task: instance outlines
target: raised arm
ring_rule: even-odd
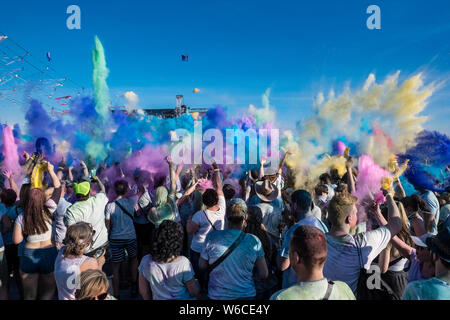
[[[266,159],[265,158],[261,158],[260,161],[260,166],[258,179],[262,179],[264,176],[265,175],[264,170],[264,164],[266,163]]]
[[[54,166],[49,161],[47,164],[47,169],[50,176],[51,177],[54,188],[57,189],[61,187],[61,184],[59,179],[56,174],[54,170]]]
[[[75,180],[73,178],[73,176],[72,172],[73,168],[71,165],[68,170],[68,179],[71,181]]]
[[[289,151],[287,151],[284,155],[281,162],[278,170],[278,174],[282,174],[282,170],[284,165],[286,161],[287,156],[291,155],[292,153]]]
[[[181,198],[176,201],[177,206],[179,206],[185,201],[189,198],[189,197],[195,190],[197,186],[199,181],[196,181],[187,189]]]
[[[353,161],[351,157],[349,157],[346,162],[346,166],[348,179],[347,181],[348,185],[348,189],[349,193],[352,193],[356,191],[355,182],[355,180],[353,174]]]
[[[224,195],[223,191],[222,180],[220,175],[220,171],[216,162],[214,161],[212,164],[212,165],[214,169],[214,180],[217,187],[217,190],[216,190],[219,196],[223,196]]]
[[[4,176],[8,179],[10,186],[11,189],[15,191],[18,196],[19,194],[19,189],[17,185],[14,180],[14,174],[9,170],[4,170],[3,173]]]
[[[396,195],[398,199],[402,199],[406,197],[406,194],[401,183],[400,179],[398,178],[397,178],[394,183],[396,184],[396,191],[395,195]]]
[[[388,209],[388,221],[384,218],[381,212],[379,205],[377,204],[374,208],[373,212],[380,225],[385,226],[388,228],[391,234],[391,240],[401,229],[402,223],[399,210],[393,198],[393,192],[391,191],[386,194],[386,202]]]
[[[84,177],[89,177],[89,174],[88,169],[84,161],[80,161],[80,164],[83,170],[83,173]]]
[[[170,187],[169,194],[174,195],[175,195],[176,191],[176,175],[174,165],[170,156],[167,156],[166,158],[166,162],[167,162],[169,167],[170,183]]]
[[[92,181],[96,183],[99,187],[101,192],[106,193],[105,187],[101,181],[97,176],[93,176],[95,177],[92,177]]]

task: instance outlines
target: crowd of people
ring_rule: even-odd
[[[127,289],[131,298],[149,300],[353,300],[357,299],[390,300],[450,300],[450,196],[448,192],[438,193],[416,187],[417,193],[407,197],[398,178],[386,189],[381,189],[386,201],[381,203],[371,199],[358,199],[355,195],[358,172],[350,158],[346,164],[346,172],[342,177],[332,170],[323,173],[309,190],[294,188],[289,168],[284,165],[289,152],[282,159],[278,168],[266,169],[264,158],[260,162],[259,169],[242,173],[238,186],[231,182],[231,170],[221,170],[214,161],[210,169],[207,165],[188,168],[173,163],[170,157],[166,158],[169,174],[153,174],[137,169],[130,175],[125,175],[120,163],[90,168],[82,161],[74,167],[68,167],[63,160],[56,167],[41,155],[28,156],[24,169],[27,173],[19,188],[14,174],[6,169],[2,172],[5,179],[0,195],[0,299],[10,299],[13,284],[22,300],[108,300],[123,299],[123,283],[128,281]],[[45,174],[36,177],[36,166],[45,169]]]

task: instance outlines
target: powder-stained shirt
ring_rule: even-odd
[[[82,221],[88,223],[90,223],[95,231],[93,247],[88,253],[99,248],[108,241],[108,232],[105,223],[105,207],[109,200],[103,191],[85,201],[81,201],[77,202],[68,208],[64,220],[65,225],[69,226]]]
[[[361,248],[361,257],[363,265],[366,270],[370,268],[372,261],[384,250],[391,239],[391,234],[388,228],[384,226],[371,231],[360,233],[355,236],[347,235],[340,237],[333,237],[327,234],[327,259],[323,271],[325,277],[334,281],[344,281],[352,290],[356,295],[357,284],[360,272],[361,265],[357,245],[355,241],[356,237]]]
[[[300,282],[286,289],[281,290],[272,295],[271,300],[321,300],[325,297],[328,287],[328,279],[322,279],[316,281]],[[330,295],[328,299],[331,300],[356,300],[355,296],[347,284],[343,282],[339,281],[335,281]]]
[[[243,298],[249,298],[257,296],[253,277],[253,271],[256,260],[264,257],[264,252],[260,240],[255,236],[251,234],[246,234],[240,243],[229,256],[218,265],[210,274],[208,293],[209,298],[217,300],[233,300]],[[226,230],[214,231],[210,232],[206,238],[205,244],[200,256],[211,265],[238,239],[242,231],[234,229],[228,229]]]
[[[154,260],[150,254],[143,257],[138,269],[139,271],[149,283],[151,288],[153,300],[192,300],[196,298],[190,296],[186,286],[186,283],[194,278],[194,272],[191,263],[186,257],[182,256],[177,260],[169,263],[162,263]]]
[[[450,300],[450,285],[449,283],[435,277],[430,279],[421,281],[416,281],[408,284],[406,288],[402,297],[402,300]]]

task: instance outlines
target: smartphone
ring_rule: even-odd
[[[105,250],[105,248],[101,248],[97,250],[94,255],[94,258],[98,259],[104,254]]]

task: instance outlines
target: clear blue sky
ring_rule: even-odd
[[[419,71],[425,71],[426,80],[447,81],[450,73],[450,2],[431,0],[388,1],[384,0],[324,0],[316,1],[282,0],[255,0],[227,1],[205,0],[181,1],[137,1],[63,0],[45,1],[26,0],[18,1],[2,1],[0,12],[0,31],[8,34],[36,56],[41,55],[44,61],[46,51],[51,51],[53,68],[86,87],[91,87],[92,60],[91,55],[94,35],[98,35],[104,45],[110,74],[108,82],[113,100],[130,89],[140,95],[140,107],[168,107],[174,105],[176,94],[184,94],[186,103],[193,107],[211,107],[218,104],[237,110],[250,104],[261,106],[261,95],[268,87],[272,87],[271,104],[276,107],[278,120],[287,126],[294,126],[294,121],[310,115],[312,102],[318,91],[334,88],[338,92],[348,83],[354,88],[361,86],[369,73],[374,72],[378,81],[397,70],[401,70],[402,79]],[[429,107],[425,113],[432,117],[426,127],[449,133],[448,124],[450,116],[450,86],[446,83],[431,99]],[[66,25],[66,7],[75,3],[81,7],[81,30],[67,30]],[[381,30],[367,30],[366,25],[366,9],[371,3],[381,7]],[[12,121],[18,117],[17,111],[0,115],[0,121]],[[181,62],[180,54],[189,54],[191,60],[187,63]],[[192,91],[196,87],[202,91],[195,96]],[[17,106],[3,106],[8,111]]]

